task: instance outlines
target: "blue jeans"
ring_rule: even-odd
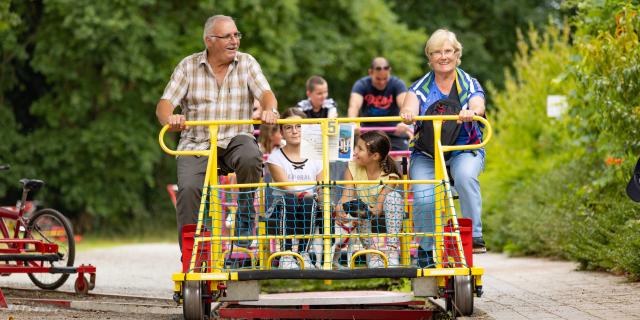
[[[478,177],[484,168],[484,155],[479,152],[464,152],[455,155],[447,161],[459,195],[460,205],[463,216],[473,220],[473,237],[482,237],[482,224],[481,220],[482,202]],[[434,194],[435,184],[413,184],[412,189],[414,193],[413,212],[414,232],[434,232],[434,219],[435,203]],[[434,160],[419,152],[413,152],[411,156],[410,169],[410,179],[415,180],[430,180],[435,178]],[[419,237],[419,245],[426,250],[433,249],[434,237]]]

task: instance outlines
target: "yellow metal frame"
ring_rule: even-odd
[[[323,152],[323,181],[272,183],[267,184],[274,187],[283,186],[322,185],[324,199],[329,199],[330,195],[329,184],[341,185],[348,184],[402,184],[406,192],[409,184],[436,184],[435,215],[435,229],[433,233],[402,232],[395,234],[363,234],[359,237],[375,237],[396,236],[401,239],[401,264],[408,265],[410,261],[409,252],[411,236],[434,236],[437,250],[444,247],[444,237],[455,237],[459,252],[464,252],[462,246],[459,232],[443,232],[442,215],[452,215],[453,230],[459,230],[444,158],[444,152],[483,148],[492,137],[492,128],[488,121],[482,117],[474,116],[474,120],[483,123],[485,127],[483,142],[479,144],[469,145],[442,146],[440,141],[441,131],[443,121],[457,121],[459,116],[416,116],[417,121],[433,121],[434,131],[435,176],[433,180],[408,180],[406,176],[402,180],[384,181],[331,181],[329,174],[329,159],[328,148],[329,136],[337,134],[339,123],[403,121],[400,117],[343,118],[331,119],[279,119],[276,124],[320,124],[322,130]],[[169,149],[164,142],[164,136],[170,126],[164,126],[159,133],[158,141],[163,151],[171,155],[209,156],[202,193],[209,196],[208,201],[202,201],[199,210],[198,221],[190,265],[191,271],[195,268],[197,248],[200,242],[210,242],[210,260],[207,265],[212,266],[212,273],[175,273],[172,278],[176,282],[175,287],[177,291],[181,290],[183,280],[233,281],[238,279],[237,272],[224,271],[221,264],[213,264],[212,261],[221,261],[226,252],[222,252],[222,240],[259,240],[259,259],[261,266],[265,261],[268,267],[276,256],[291,255],[303,262],[302,256],[294,252],[279,252],[267,256],[266,247],[269,239],[294,239],[317,238],[318,235],[299,235],[279,236],[265,235],[265,222],[260,222],[260,233],[255,236],[230,236],[212,235],[208,237],[199,236],[207,202],[213,206],[213,230],[222,230],[222,205],[219,200],[219,193],[221,189],[265,187],[267,183],[236,184],[218,185],[217,164],[217,141],[218,129],[220,125],[260,124],[260,121],[248,120],[218,120],[214,121],[186,121],[186,126],[208,126],[211,146],[210,150],[188,151],[180,151]],[[469,268],[465,267],[445,268],[440,262],[441,255],[436,255],[436,268],[418,269],[418,277],[434,276],[438,278],[438,285],[444,287],[445,278],[456,275],[475,275],[475,285],[481,285],[481,279],[484,269],[476,267]],[[331,248],[331,210],[329,201],[323,201],[323,216],[324,224],[322,237],[324,250],[323,270],[331,270],[330,252]],[[387,256],[378,250],[361,250],[352,255],[352,265],[356,257],[363,254],[379,254],[383,257],[386,268],[388,264]],[[405,209],[411,214],[403,223],[404,230],[410,230],[412,211],[405,196]],[[264,204],[260,202],[261,214],[265,212]],[[466,260],[463,254],[460,262],[466,266]],[[249,252],[254,267],[255,256]],[[212,187],[212,192],[206,192]]]
[[[353,254],[350,260],[350,263],[351,269],[355,269],[355,265],[356,259],[359,256],[369,254],[375,254],[379,256],[383,259],[385,269],[386,268],[388,267],[388,257],[382,251],[371,249],[367,249],[365,250],[360,250]]]
[[[270,255],[267,261],[267,270],[271,269],[271,264],[273,260],[277,257],[284,256],[292,256],[296,258],[299,261],[301,270],[304,270],[305,268],[304,260],[300,254],[295,252],[289,251],[285,251],[281,252],[277,252]]]

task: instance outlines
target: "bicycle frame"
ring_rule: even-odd
[[[2,239],[8,240],[9,239],[19,239],[21,228],[26,231],[26,227],[28,223],[28,219],[23,216],[27,208],[32,206],[31,202],[26,202],[27,196],[29,191],[24,187],[21,199],[17,206],[16,210],[9,209],[12,207],[0,207],[0,231],[2,235]],[[5,219],[16,221],[16,223],[13,229],[13,236],[10,235],[11,230],[7,226]],[[5,253],[17,252],[14,250],[4,251],[8,249],[0,249],[0,252]]]

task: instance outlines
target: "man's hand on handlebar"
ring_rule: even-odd
[[[186,120],[184,115],[180,114],[171,114],[167,119],[167,123],[169,126],[169,130],[172,131],[181,131],[185,129],[186,127],[185,122]]]

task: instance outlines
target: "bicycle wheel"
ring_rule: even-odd
[[[28,263],[32,266],[53,267],[69,267],[73,266],[75,258],[75,241],[73,232],[70,224],[66,217],[56,210],[47,208],[37,212],[31,217],[26,230],[25,237],[43,241],[44,243],[57,244],[59,253],[61,258],[56,261],[36,261]],[[69,273],[29,273],[28,276],[35,285],[43,289],[54,290],[61,286],[69,278]]]

